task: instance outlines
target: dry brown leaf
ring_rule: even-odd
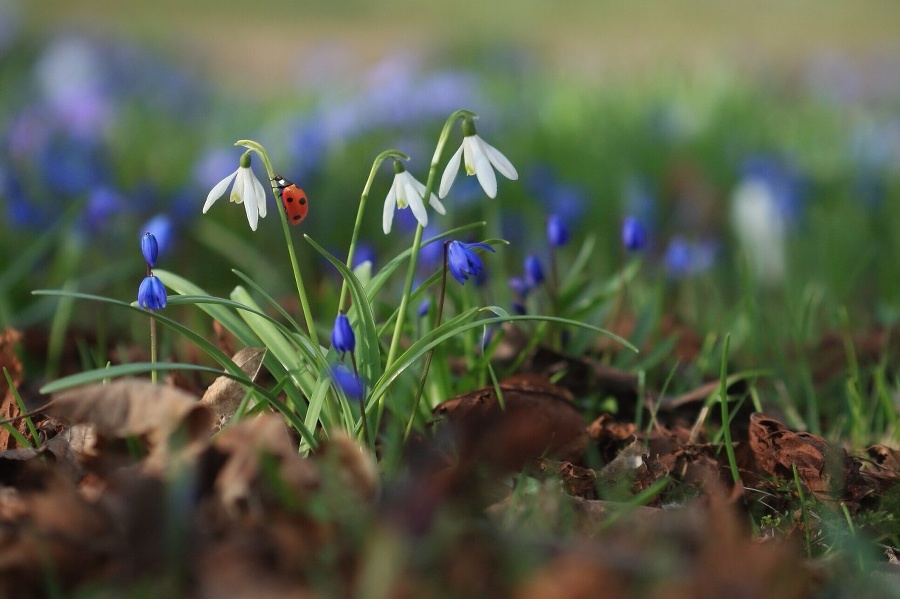
[[[143,380],[126,378],[103,384],[93,384],[56,394],[45,410],[49,415],[69,423],[91,423],[98,434],[108,437],[122,438],[146,436],[154,446],[159,443],[184,425],[188,442],[207,437],[211,427],[211,416],[207,408],[199,404],[196,397],[181,390]]]
[[[781,422],[759,413],[751,415],[749,431],[749,443],[756,460],[757,467],[765,473],[790,480],[793,476],[793,466],[796,465],[798,474],[809,490],[821,498],[831,497],[843,483],[841,471],[846,458],[845,452],[839,448],[830,447],[824,438],[809,433],[789,431]],[[835,473],[840,480],[835,481]]]
[[[81,579],[89,572],[98,570],[112,553],[112,526],[100,509],[87,503],[80,495],[73,483],[57,471],[35,461],[28,464],[17,480],[17,487],[4,487],[0,493],[0,597],[42,596],[45,590],[47,572],[52,572],[58,583],[64,586]]]
[[[521,375],[503,381],[500,385],[505,409],[499,403],[493,387],[487,387],[444,401],[435,408],[433,414],[456,431],[461,462],[484,461],[499,470],[517,470],[546,454],[564,461],[579,462],[586,448],[588,437],[579,411],[574,407],[566,390],[533,375]]]
[[[219,471],[214,484],[224,507],[233,515],[248,510],[255,512],[271,502],[271,497],[261,495],[264,486],[259,483],[265,466],[262,462],[267,459],[273,460],[280,480],[298,499],[319,486],[320,473],[313,463],[300,457],[287,432],[283,419],[277,415],[265,414],[254,418],[245,419],[221,431],[213,440],[213,448],[226,456],[226,461]]]
[[[219,377],[211,384],[202,397],[200,403],[209,407],[216,416],[216,427],[219,431],[234,415],[247,392],[242,385],[231,378],[223,375]],[[255,381],[261,367],[263,359],[266,353],[266,348],[247,347],[240,350],[232,357],[232,361],[247,375],[250,380]]]

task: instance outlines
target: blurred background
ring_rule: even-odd
[[[277,220],[270,215],[252,234],[242,211],[221,200],[201,219],[200,211],[209,189],[237,166],[236,139],[252,138],[267,146],[277,171],[306,188],[312,208],[301,229],[339,256],[346,255],[353,217],[374,156],[392,147],[410,154],[409,171],[424,181],[440,128],[450,112],[463,107],[480,114],[479,133],[508,156],[520,171],[519,182],[500,181],[501,232],[513,244],[503,252],[498,280],[515,275],[526,253],[545,253],[542,224],[551,213],[563,217],[577,239],[595,236],[592,271],[605,278],[621,267],[619,227],[626,214],[639,218],[648,231],[645,272],[648,279],[693,280],[693,293],[678,307],[683,318],[714,327],[750,286],[796,310],[819,297],[824,320],[833,320],[836,307],[847,305],[867,323],[892,324],[900,312],[898,252],[900,135],[900,3],[869,0],[849,4],[833,0],[746,3],[733,1],[635,2],[597,0],[429,3],[400,0],[229,2],[0,0],[0,322],[25,328],[46,326],[61,314],[58,299],[31,296],[36,288],[66,288],[131,300],[145,271],[136,242],[145,229],[156,232],[163,248],[159,264],[223,296],[238,282],[230,269],[245,271],[274,295],[289,295],[292,284]],[[392,178],[386,166],[373,187],[362,247],[378,268],[409,243],[413,222],[403,213],[389,238],[380,233],[380,205]],[[485,217],[484,202],[473,178],[463,178],[447,199],[448,217],[433,218],[432,234]],[[324,296],[332,291],[336,274],[300,240],[297,249]],[[80,304],[68,308],[72,324],[95,328],[101,309]]]

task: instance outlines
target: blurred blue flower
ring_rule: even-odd
[[[356,247],[351,268],[354,269],[366,262],[369,262],[374,269],[377,253],[375,248],[372,244],[364,242],[359,242]]]
[[[464,285],[469,276],[477,277],[481,273],[483,266],[479,256],[473,250],[473,248],[482,248],[494,253],[494,249],[489,245],[485,243],[467,243],[456,241],[450,241],[448,248],[448,267],[452,275],[459,283]]]
[[[361,378],[351,371],[344,365],[339,364],[331,368],[330,372],[332,380],[335,384],[345,395],[349,399],[360,401],[363,399],[365,392],[365,386]]]
[[[516,294],[521,297],[526,296],[530,290],[528,285],[522,277],[512,277],[508,280],[508,284],[511,290]]]
[[[807,193],[808,184],[805,177],[800,171],[783,159],[774,156],[764,155],[758,155],[747,158],[742,165],[741,169],[742,177],[737,186],[750,185],[759,185],[765,187],[771,197],[775,207],[787,224],[796,224],[801,217]]]
[[[104,226],[112,215],[122,210],[125,206],[125,202],[120,193],[108,185],[101,185],[92,189],[89,194],[87,204],[82,217],[83,224],[88,231],[95,231]]]
[[[425,317],[430,309],[431,303],[431,299],[424,299],[420,304],[417,310],[417,313],[420,318]]]
[[[645,248],[647,244],[647,234],[641,222],[637,219],[631,216],[627,216],[623,221],[621,232],[622,243],[627,251],[639,251]]]
[[[334,326],[331,335],[332,348],[339,353],[353,352],[355,348],[355,336],[351,327],[347,316],[341,310],[335,319]]]
[[[167,299],[166,290],[162,282],[155,275],[149,275],[143,279],[139,287],[137,299],[139,306],[150,310],[156,310],[166,308]]]
[[[166,214],[159,214],[146,221],[144,225],[138,229],[152,234],[156,241],[158,249],[158,253],[164,255],[168,252],[173,242],[174,232],[174,226],[170,217]]]
[[[672,278],[679,278],[700,273],[710,269],[714,263],[717,251],[717,247],[715,243],[708,241],[690,241],[681,236],[675,236],[669,242],[663,258],[664,265],[667,275]]]
[[[567,223],[577,223],[584,217],[587,203],[587,192],[582,186],[573,183],[560,181],[551,165],[545,164],[539,164],[530,169],[527,184],[529,189],[529,193],[539,199],[541,204],[550,212],[559,216]]]
[[[145,232],[141,238],[141,247],[142,253],[146,262],[151,268],[155,266],[156,261],[158,257],[159,249],[156,238],[151,232]]]
[[[78,139],[69,135],[57,134],[50,137],[45,145],[39,149],[38,162],[43,182],[48,186],[51,193],[57,196],[74,197],[102,184],[107,178],[108,168],[101,148],[97,143]]]
[[[569,240],[569,231],[563,219],[559,215],[553,214],[547,219],[547,235],[549,243],[552,247],[561,247],[566,245]]]
[[[525,282],[526,282],[529,289],[537,288],[545,279],[543,267],[540,260],[537,255],[531,254],[525,258],[524,263]]]

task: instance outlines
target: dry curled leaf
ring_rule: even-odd
[[[843,449],[830,447],[823,437],[808,433],[791,431],[778,421],[757,412],[751,416],[749,431],[749,445],[753,452],[758,468],[769,475],[790,479],[793,475],[793,467],[796,466],[798,475],[811,492],[823,498],[831,496],[842,482],[833,478],[841,479],[841,469],[846,457]]]
[[[216,416],[216,427],[219,431],[234,415],[247,392],[243,385],[224,375],[217,378],[208,388],[199,402],[210,408]],[[247,347],[240,350],[232,357],[232,361],[245,373],[250,380],[255,381],[261,367],[263,359],[266,353],[266,348]]]

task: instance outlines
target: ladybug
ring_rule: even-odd
[[[292,182],[276,174],[272,180],[280,191],[282,202],[290,224],[297,225],[303,221],[307,215],[308,209],[308,199],[305,191]]]

